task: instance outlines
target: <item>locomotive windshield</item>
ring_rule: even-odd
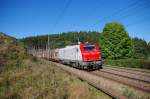
[[[84,50],[95,50],[96,49],[95,45],[88,45],[84,47]]]

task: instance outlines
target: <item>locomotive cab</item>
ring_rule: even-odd
[[[80,47],[82,55],[82,65],[84,69],[101,69],[102,67],[102,61],[101,54],[99,46],[95,43],[89,43],[85,44],[80,44]]]

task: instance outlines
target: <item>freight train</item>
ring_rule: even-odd
[[[98,45],[99,44],[93,43],[81,43],[77,45],[67,46],[65,48],[55,49],[49,51],[49,56],[48,56],[50,60],[56,61],[62,63],[62,64],[66,64],[76,68],[90,70],[95,70],[102,69],[102,57],[100,49]]]
[[[101,51],[98,45],[99,44],[93,43],[81,43],[77,45],[66,46],[65,48],[54,49],[48,50],[41,50],[43,49],[36,51],[30,51],[30,53],[34,56],[43,58],[53,61],[68,65],[79,69],[90,70],[97,70],[102,69],[102,58]]]

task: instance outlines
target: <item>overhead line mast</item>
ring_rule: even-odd
[[[63,18],[64,14],[68,8],[71,2],[71,0],[67,0],[66,4],[64,8],[58,17],[57,21],[54,23],[54,26],[53,28],[54,30],[59,23],[62,18]],[[49,44],[50,40],[49,35],[48,36],[48,41],[47,45],[48,45],[47,47],[48,51],[48,55],[49,55],[50,51],[49,52],[50,48],[49,46],[50,46],[50,42]],[[48,57],[49,57],[49,56],[48,56]]]

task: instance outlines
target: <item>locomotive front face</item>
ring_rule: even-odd
[[[80,47],[82,55],[82,64],[85,68],[89,68],[89,67],[97,69],[96,68],[102,67],[101,66],[102,64],[101,53],[98,45],[94,43],[90,44],[80,44]]]
[[[82,61],[85,62],[91,62],[101,60],[101,54],[99,48],[97,44],[81,44],[80,49],[81,47],[82,57]]]

